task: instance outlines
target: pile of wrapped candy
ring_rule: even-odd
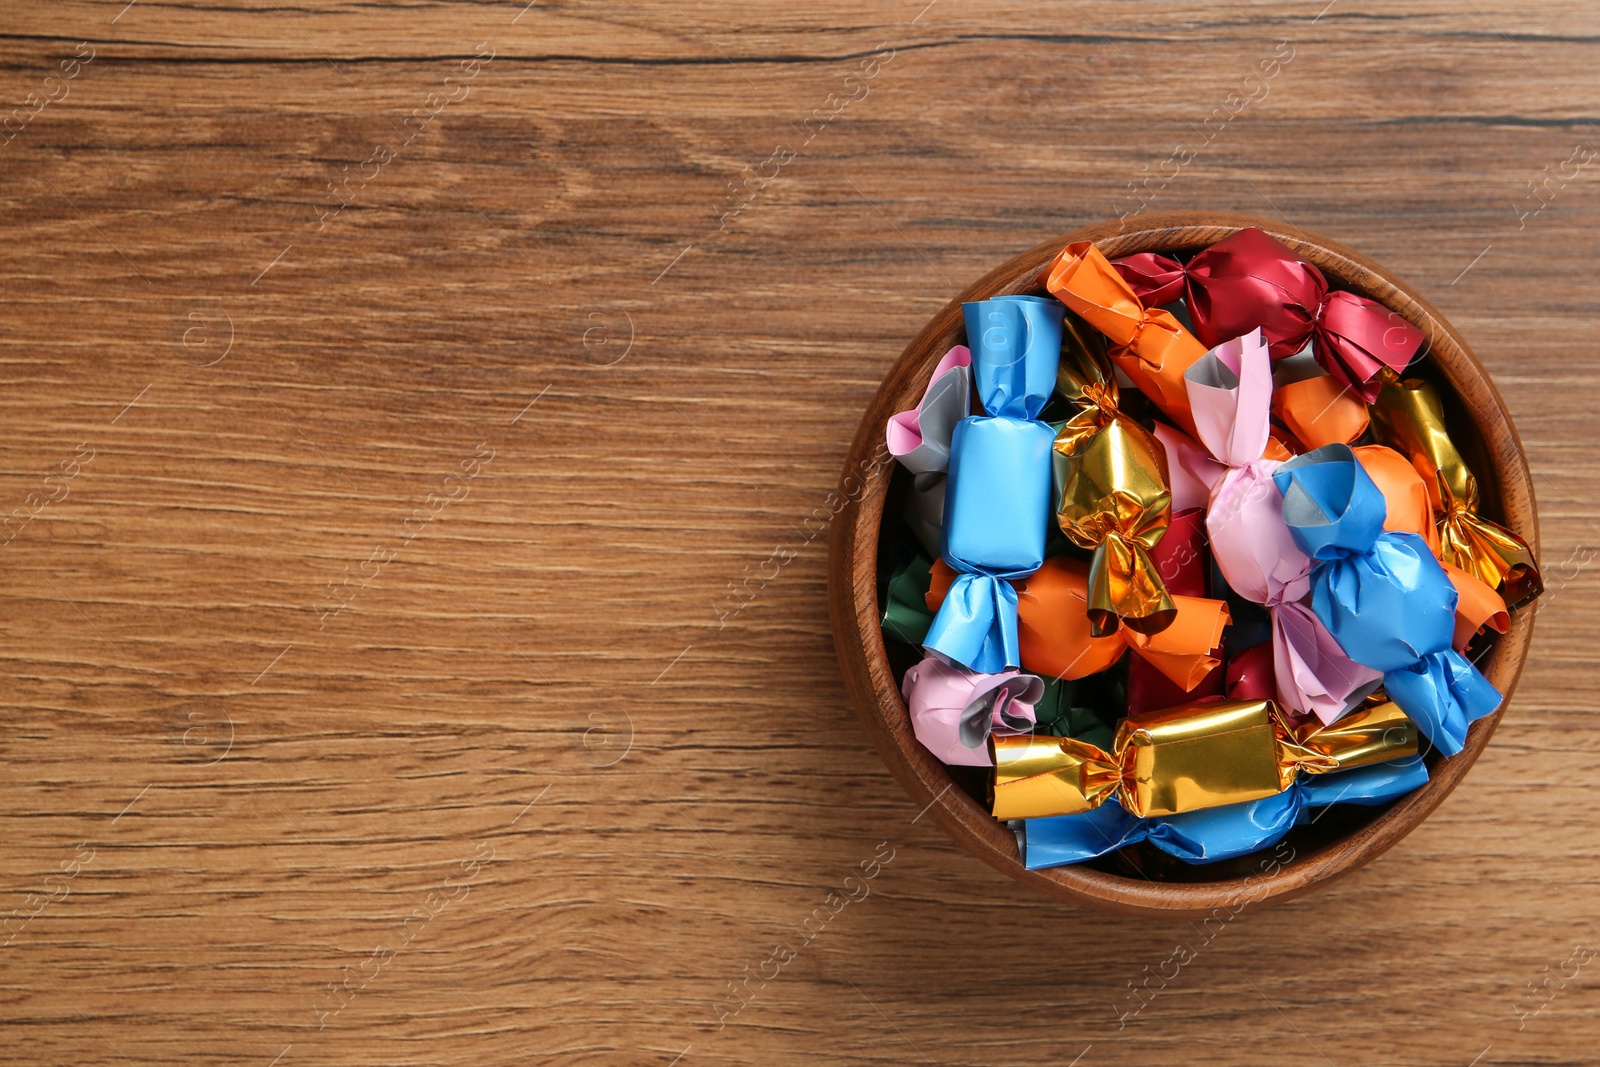
[[[884,633],[918,741],[949,767],[986,767],[989,810],[1014,828],[1029,870],[1090,860],[1141,842],[1191,864],[1234,858],[1271,845],[1330,804],[1382,805],[1427,782],[1430,752],[1446,758],[1462,750],[1470,723],[1494,712],[1502,698],[1473,663],[1509,625],[1509,613],[1542,592],[1537,566],[1525,543],[1480,513],[1480,486],[1448,433],[1440,389],[1406,369],[1427,359],[1422,331],[1374,300],[1332,288],[1319,269],[1264,232],[1247,228],[1187,258],[1146,252],[1110,262],[1091,242],[1068,245],[1039,277],[1049,296],[1001,296],[964,305],[966,343],[943,356],[919,405],[890,419],[887,447],[905,469],[880,551]]]

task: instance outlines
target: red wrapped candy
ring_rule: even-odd
[[[1150,552],[1150,557],[1170,594],[1177,596],[1206,597],[1210,564],[1204,529],[1204,510],[1194,506],[1174,513],[1162,538]],[[1186,689],[1154,664],[1135,656],[1128,665],[1127,698],[1130,713],[1170,707],[1224,694],[1222,671],[1213,669],[1203,675],[1192,689]],[[1209,653],[1216,662],[1221,663],[1222,652],[1220,644]]]
[[[1383,367],[1401,372],[1416,354],[1424,338],[1421,331],[1377,301],[1329,288],[1322,271],[1258,228],[1246,228],[1195,255],[1187,264],[1158,253],[1141,253],[1116,260],[1114,265],[1145,305],[1158,306],[1185,297],[1195,336],[1210,348],[1261,327],[1274,360],[1299,352],[1309,340],[1316,360],[1340,385],[1347,385],[1368,404],[1376,399]]]

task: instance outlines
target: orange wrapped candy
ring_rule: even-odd
[[[1357,439],[1369,426],[1368,406],[1346,385],[1316,368],[1318,373],[1312,376],[1280,382],[1274,390],[1271,412],[1308,451],[1329,444],[1347,444]]]
[[[1185,371],[1208,350],[1168,312],[1145,308],[1129,285],[1092,242],[1076,242],[1068,245],[1041,275],[1047,290],[1114,343],[1108,355],[1136,386],[1191,437],[1197,436],[1184,379]]]
[[[1230,620],[1225,602],[1205,598],[1176,595],[1171,597],[1177,610],[1172,624],[1154,635],[1145,635],[1124,626],[1103,637],[1092,636],[1088,612],[1089,563],[1060,555],[1049,559],[1032,575],[1016,584],[1019,600],[1019,644],[1022,670],[1045,676],[1073,680],[1111,668],[1129,648],[1186,691],[1192,690],[1220,662],[1210,653],[1219,645],[1223,628]],[[937,611],[956,575],[942,559],[934,564],[927,605]]]

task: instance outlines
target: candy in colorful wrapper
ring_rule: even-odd
[[[951,348],[935,367],[930,383],[916,408],[890,417],[886,431],[886,442],[889,452],[914,474],[948,472],[951,440],[956,424],[970,414],[971,376],[971,355],[968,347],[959,345]]]
[[[1437,557],[1440,547],[1425,483],[1405,457],[1383,445],[1355,446],[1352,451],[1385,498],[1386,512],[1384,527],[1385,531],[1414,533],[1422,537]],[[1458,595],[1453,645],[1459,651],[1465,651],[1472,638],[1487,628],[1503,634],[1509,629],[1509,614],[1502,597],[1479,577],[1446,563],[1444,569]]]
[[[1436,557],[1439,550],[1437,534],[1433,527],[1431,507],[1425,484],[1407,459],[1392,449],[1381,445],[1352,446],[1351,451],[1384,498],[1385,514],[1382,529],[1392,532],[1410,532],[1422,537]]]
[[[1282,501],[1273,479],[1282,461],[1264,456],[1271,443],[1269,428],[1272,387],[1270,359],[1260,330],[1218,345],[1192,364],[1185,376],[1199,440],[1212,455],[1221,474],[1211,486],[1206,522],[1213,559],[1232,590],[1271,609],[1278,700],[1289,709],[1313,713],[1325,723],[1338,718],[1375,686],[1377,673],[1351,660],[1301,602],[1307,590],[1312,561],[1301,551],[1283,519]]]
[[[1148,553],[1166,531],[1172,509],[1162,446],[1138,423],[1121,412],[1115,377],[1097,342],[1082,340],[1073,329],[1074,343],[1063,347],[1056,388],[1080,409],[1060,430],[1053,443],[1054,485],[1061,487],[1056,518],[1064,534],[1075,546],[1091,552],[1088,616],[1093,637],[1106,637],[1122,625],[1144,634],[1156,634],[1171,625],[1177,610]]]
[[[1196,336],[1208,348],[1261,327],[1274,359],[1298,353],[1310,340],[1315,357],[1340,387],[1347,384],[1364,402],[1371,403],[1377,395],[1381,370],[1403,371],[1424,340],[1420,330],[1376,301],[1347,292],[1330,292],[1322,271],[1258,228],[1246,228],[1195,255],[1187,264],[1157,253],[1143,253],[1118,260],[1117,268],[1141,298],[1163,304],[1183,293]]]
[[[1018,666],[1016,592],[1010,581],[1030,575],[1042,562],[1050,511],[1052,427],[1037,418],[1053,390],[1061,351],[1063,312],[1057,303],[1040,297],[1006,296],[963,305],[977,394],[986,414],[962,418],[953,433],[942,535],[942,559],[960,573],[932,623],[925,646],[979,673],[995,673]]]
[[[1491,587],[1502,591],[1507,604],[1515,608],[1539,596],[1543,588],[1538,566],[1528,545],[1513,532],[1476,514],[1480,504],[1478,482],[1447,433],[1440,396],[1431,384],[1418,378],[1386,383],[1372,406],[1373,427],[1378,439],[1410,459],[1425,482],[1438,524],[1438,553],[1444,562],[1476,575]]]
[[[1226,656],[1236,655],[1251,647],[1265,643],[1270,646],[1274,639],[1274,609],[1246,598],[1231,589],[1213,563],[1211,589],[1218,594],[1227,606],[1232,621],[1223,636],[1223,648]]]
[[[929,385],[917,407],[890,417],[886,430],[887,451],[913,474],[912,485],[902,502],[902,514],[929,555],[938,555],[951,444],[956,424],[971,412],[971,356],[967,346],[955,346],[937,363]]]
[[[1164,537],[1150,550],[1150,558],[1171,595],[1207,599],[1210,559],[1205,538],[1203,508],[1195,507],[1174,512]],[[1222,694],[1224,681],[1221,671],[1213,667],[1197,680],[1190,675],[1175,680],[1148,659],[1134,655],[1128,665],[1126,708],[1129,714],[1175,706]],[[1217,646],[1208,651],[1208,660],[1215,664],[1221,662],[1221,648]],[[1218,613],[1226,618],[1224,606]],[[1174,436],[1183,436],[1173,429]]]
[[[1312,609],[1351,659],[1384,673],[1384,689],[1442,754],[1453,755],[1462,749],[1470,723],[1495,711],[1501,695],[1453,646],[1458,595],[1448,575],[1420,535],[1384,531],[1385,498],[1347,445],[1328,445],[1287,462],[1277,472],[1274,479],[1283,497],[1283,514],[1301,550],[1319,562],[1311,576]]]
[[[1306,351],[1276,362],[1273,371],[1275,388],[1272,401],[1272,416],[1283,424],[1301,447],[1295,451],[1311,450],[1326,444],[1354,442],[1368,429],[1370,418],[1367,405],[1342,382],[1325,372]]]
[[[1171,594],[1203,598],[1207,596],[1210,555],[1205,533],[1205,514],[1203,506],[1174,511],[1165,536],[1150,550],[1150,558]]]
[[[1082,862],[1143,842],[1186,863],[1200,865],[1243,856],[1268,847],[1283,839],[1296,824],[1316,819],[1310,812],[1337,803],[1377,806],[1405,795],[1428,781],[1428,770],[1420,755],[1355,768],[1338,774],[1309,775],[1298,778],[1284,792],[1257,800],[1144,820],[1127,812],[1114,800],[1083,814],[1024,820],[1016,832],[1023,864],[1028,871]]]
[[[1094,637],[1088,615],[1089,565],[1073,557],[1059,556],[1047,559],[1035,573],[1014,586],[1018,595],[1020,663],[1023,669],[1047,677],[1077,680],[1112,668],[1129,648],[1187,691],[1194,688],[1220,662],[1210,655],[1228,621],[1226,606],[1220,601],[1194,597],[1174,597],[1175,620],[1167,629],[1149,636],[1122,626],[1103,637]],[[929,595],[930,606],[953,594],[960,576],[949,586],[950,571],[935,563]]]
[[[1281,793],[1301,774],[1323,774],[1417,754],[1417,731],[1400,709],[1390,702],[1360,708],[1328,727],[1315,722],[1295,732],[1270,700],[1197,703],[1124,719],[1109,752],[1075,739],[1031,735],[990,738],[995,767],[990,812],[1001,821],[1085,813],[1113,799],[1126,811],[1138,817],[1164,816],[1246,802]]]
[[[1480,578],[1448,563],[1440,563],[1458,593],[1455,627],[1452,644],[1458,651],[1465,652],[1472,640],[1480,634],[1490,631],[1500,634],[1508,632],[1510,624],[1510,614],[1504,599]]]
[[[1035,724],[1034,704],[1044,693],[1044,683],[1038,677],[1011,671],[994,674],[979,674],[948,663],[931,653],[905,673],[902,688],[917,740],[932,754],[947,765],[982,766],[992,765],[987,743],[990,735],[1028,733]]]
[[[1214,460],[1209,453],[1186,434],[1164,423],[1156,422],[1151,433],[1162,447],[1165,455],[1169,486],[1172,498],[1172,509],[1175,514],[1196,509],[1203,509],[1209,504],[1210,488],[1226,471],[1225,467]]]
[[[1036,734],[1075,738],[1108,749],[1114,741],[1115,724],[1106,720],[1107,709],[1121,708],[1126,703],[1121,693],[1121,683],[1116,672],[1102,672],[1084,679],[1068,680],[1056,678],[1044,678],[1044,693],[1034,704],[1035,722],[1032,732]]]
[[[1127,717],[1138,718],[1152,713],[1208,700],[1223,699],[1238,701],[1273,700],[1276,694],[1276,680],[1271,645],[1269,641],[1228,653],[1221,649],[1213,650],[1213,658],[1222,658],[1224,666],[1211,672],[1193,691],[1186,693],[1158,673],[1150,670],[1136,672],[1142,661],[1136,659],[1130,662],[1125,706]],[[1295,726],[1294,713],[1280,706],[1286,721]]]
[[[1046,288],[1065,305],[1112,341],[1110,359],[1143,393],[1186,432],[1195,431],[1182,375],[1206,350],[1169,312],[1145,307],[1103,254],[1091,242],[1076,242],[1067,246],[1041,275]]]
[[[932,562],[927,555],[919,553],[900,564],[893,572],[888,582],[880,624],[885,636],[912,647],[921,646],[934,615],[925,604],[931,578],[930,573]]]
[[[1229,700],[1262,700],[1271,698],[1276,693],[1276,678],[1273,660],[1273,649],[1269,641],[1242,650],[1228,656],[1223,675],[1225,691]]]

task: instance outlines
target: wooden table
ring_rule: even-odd
[[[1594,779],[1600,476],[1596,476],[1597,12],[1587,4],[1111,4],[580,2],[278,5],[61,0],[5,9],[2,301],[0,305],[3,729],[0,1061],[23,1064],[1075,1064],[1591,1064],[1600,1034]],[[1510,403],[1538,476],[1549,596],[1514,708],[1466,785],[1393,853],[1322,894],[1213,927],[1103,917],[1024,892],[954,846],[891,782],[844,702],[825,618],[824,504],[865,401],[907,338],[963,285],[1022,247],[1139,205],[1133,181],[1153,209],[1211,208],[1281,217],[1351,245],[1416,283],[1474,344]],[[1160,971],[1167,988],[1144,1004],[1129,987]],[[1177,944],[1204,946],[1172,975]]]

